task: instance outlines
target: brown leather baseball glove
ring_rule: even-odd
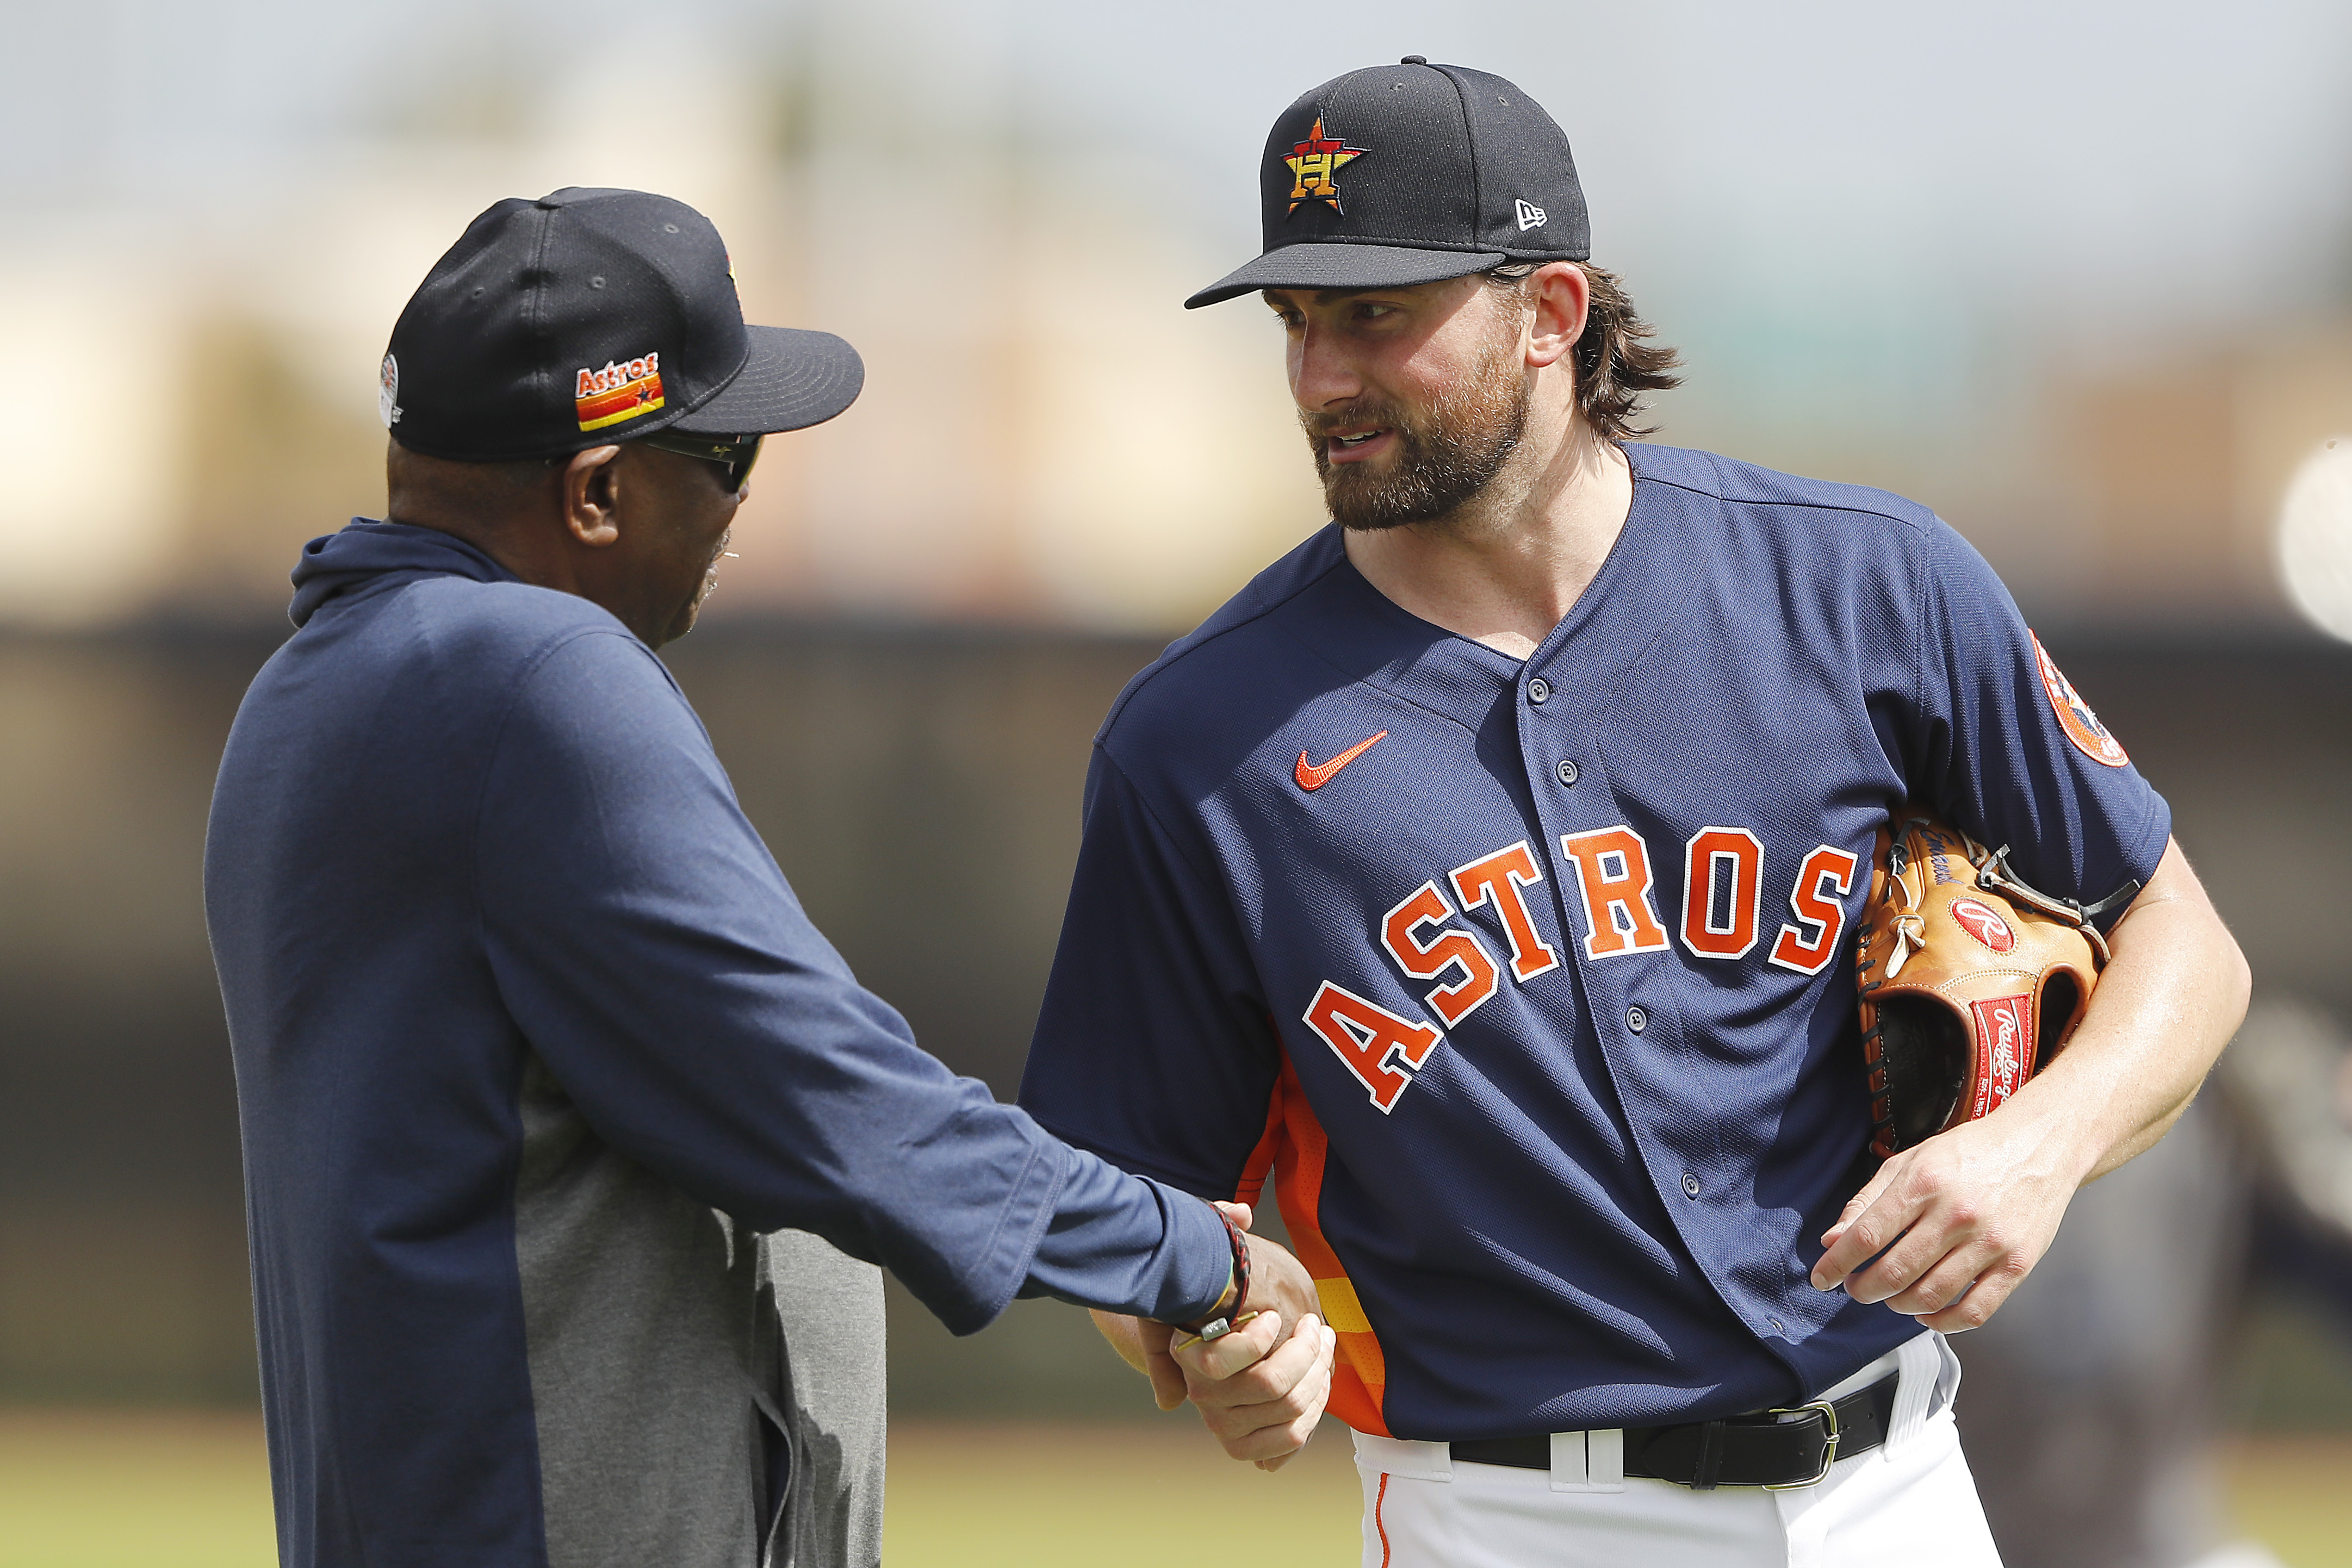
[[[2083,1018],[2108,950],[2091,917],[2101,911],[2043,894],[2022,883],[2006,865],[2007,849],[1992,852],[1942,821],[1906,810],[1891,831],[1882,830],[1857,950],[1857,981],[1876,1154],[1885,1158],[1998,1107],[2059,1052]]]

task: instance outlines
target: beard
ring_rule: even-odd
[[[1490,344],[1471,373],[1439,394],[1422,415],[1411,415],[1391,400],[1368,393],[1338,410],[1300,416],[1332,516],[1345,529],[1375,531],[1440,519],[1472,500],[1490,484],[1523,439],[1533,388],[1521,370],[1516,333]],[[1328,444],[1329,431],[1370,423],[1392,431],[1398,445],[1383,474],[1371,464],[1332,464]]]

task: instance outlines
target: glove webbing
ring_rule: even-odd
[[[2103,968],[2112,956],[2105,937],[2095,924],[2096,917],[2137,896],[2143,884],[2137,879],[2130,880],[2106,897],[2091,904],[2046,894],[2024,881],[2008,862],[2011,846],[1990,852],[1964,832],[1958,833],[1981,887],[2079,928],[2092,945],[2098,967]],[[1909,887],[1901,880],[1908,866],[1904,840],[1911,827],[1928,823],[1929,818],[1906,819],[1894,837],[1889,856],[1890,881],[1902,889],[1906,902],[1909,903]],[[1910,949],[1922,945],[1915,934],[1916,915],[1897,916],[1895,951],[1888,963],[1887,978],[1895,978]]]
[[[2126,904],[2141,890],[2142,883],[2133,878],[2105,898],[2086,905],[2077,900],[2058,898],[2042,893],[2024,882],[2008,863],[2010,845],[1975,860],[1982,849],[1971,840],[1966,841],[1978,873],[1979,885],[2034,908],[2054,918],[2065,920],[2079,928],[2092,946],[2098,967],[2103,969],[2111,957],[2106,940],[2095,923],[2097,916],[2120,904]]]

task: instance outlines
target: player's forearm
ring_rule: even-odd
[[[2110,937],[2111,954],[2083,1023],[2056,1060],[1997,1110],[1902,1151],[1885,1163],[1822,1239],[1825,1250],[1811,1275],[1818,1289],[1846,1288],[1857,1301],[1879,1301],[1946,1333],[1979,1326],[1990,1319],[2047,1249],[2077,1187],[2150,1146],[2185,1107],[2242,1017],[2249,984],[2243,959],[2176,846],[2169,846],[2157,872]]]
[[[2011,1103],[2049,1119],[2057,1153],[2074,1163],[2080,1182],[2104,1176],[2154,1145],[2193,1099],[2206,1074],[2243,1019],[2250,985],[2245,960],[2175,843],[2110,938],[2112,952],[2084,1019],[2067,1048]]]

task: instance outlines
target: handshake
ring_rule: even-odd
[[[1095,1310],[1092,1314],[1097,1329],[1129,1364],[1149,1376],[1159,1407],[1169,1411],[1189,1399],[1229,1455],[1272,1472],[1307,1445],[1329,1397],[1338,1336],[1322,1320],[1314,1281],[1296,1255],[1271,1240],[1248,1234],[1249,1263],[1248,1313],[1217,1339],[1205,1339],[1159,1322]],[[1246,1233],[1255,1220],[1249,1205],[1220,1202],[1214,1205]]]

